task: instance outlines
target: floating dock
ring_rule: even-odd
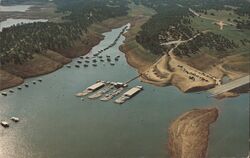
[[[129,90],[122,95],[122,96],[115,100],[115,103],[122,104],[123,103],[134,96],[138,93],[143,90],[143,87],[141,86],[138,86],[134,87]]]
[[[105,82],[104,81],[100,81],[96,83],[87,88],[82,92],[76,94],[76,96],[78,96],[79,97],[88,95],[90,93],[94,92],[99,89],[105,86]]]

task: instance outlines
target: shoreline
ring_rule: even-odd
[[[232,80],[245,75],[243,72],[236,72],[232,70],[227,70],[223,68],[223,64],[216,64],[216,66],[211,67],[208,69],[201,69],[196,65],[192,65],[192,61],[184,60],[176,56],[171,51],[170,56],[166,55],[159,57],[157,57],[152,60],[145,59],[145,56],[147,56],[147,50],[141,47],[140,44],[135,41],[135,33],[141,25],[141,23],[138,19],[134,20],[131,26],[131,31],[125,34],[126,39],[123,45],[120,46],[120,50],[125,53],[126,59],[128,64],[134,68],[137,69],[138,73],[144,74],[140,78],[141,81],[147,83],[152,84],[156,86],[163,87],[172,85],[176,87],[180,90],[185,93],[191,92],[195,92],[207,90],[221,84],[221,83],[225,75]],[[245,93],[246,91],[238,91],[222,95],[227,97],[236,97],[241,93]],[[193,78],[189,78],[191,73],[192,74],[196,75],[195,82],[194,82]],[[184,71],[177,70],[181,64],[181,67],[185,67]],[[205,54],[204,58],[210,59],[211,57]],[[129,45],[138,45],[134,48]],[[144,52],[138,55],[137,51],[138,52]],[[227,63],[224,60],[223,63]],[[144,17],[140,17],[143,19]],[[221,96],[218,98],[222,98]]]
[[[130,19],[129,17],[119,17],[115,18],[111,18],[101,22],[92,24],[88,29],[89,30],[85,37],[83,37],[82,41],[76,41],[74,47],[64,50],[60,50],[56,52],[48,49],[46,54],[35,54],[33,59],[27,62],[22,65],[10,64],[3,66],[1,66],[0,71],[1,78],[0,79],[0,91],[7,89],[23,84],[25,79],[45,75],[56,71],[72,61],[72,59],[76,58],[80,56],[88,54],[94,46],[98,45],[103,39],[103,33],[110,31],[113,29],[118,28],[128,23]],[[85,38],[89,40],[88,44],[82,44]]]
[[[205,109],[194,109],[183,114],[182,114],[172,122],[168,130],[168,143],[167,147],[169,155],[173,158],[179,158],[185,156],[185,157],[196,158],[205,158],[207,155],[208,146],[211,124],[215,123],[219,115],[219,110],[216,108],[209,108]]]

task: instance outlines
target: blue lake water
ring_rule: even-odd
[[[25,12],[29,10],[32,6],[33,5],[16,5],[6,6],[2,6],[0,3],[0,12]],[[0,2],[1,4],[1,0]]]
[[[80,98],[75,97],[74,94],[81,91],[98,80],[122,81],[126,81],[137,75],[137,71],[128,65],[124,55],[118,48],[123,42],[125,38],[121,37],[115,46],[103,53],[103,56],[111,54],[112,61],[116,55],[121,55],[120,60],[113,67],[106,62],[104,64],[98,61],[98,66],[94,67],[90,64],[89,68],[84,68],[82,63],[81,68],[69,68],[65,67],[53,73],[42,76],[43,81],[33,86],[32,81],[42,77],[33,78],[25,80],[31,87],[20,90],[12,88],[16,92],[5,97],[0,95],[0,120],[7,120],[12,116],[18,116],[21,120],[19,124],[11,123],[9,129],[0,128],[0,157],[9,158],[77,158],[81,157],[88,158],[169,158],[167,151],[167,131],[169,126],[173,120],[183,113],[195,108],[217,107],[219,110],[219,118],[211,127],[208,154],[208,158],[233,157],[242,157],[248,154],[249,147],[248,143],[249,135],[249,97],[247,93],[235,98],[220,100],[209,98],[207,92],[195,93],[182,93],[176,88],[171,86],[167,87],[158,87],[135,80],[129,84],[129,88],[138,85],[142,85],[145,89],[133,98],[120,106],[112,102],[115,101],[103,102],[97,99],[93,100],[86,99],[82,102]],[[101,43],[94,47],[88,55],[89,56],[113,42],[118,35],[122,28],[118,28],[104,34],[105,38]],[[74,59],[70,65],[74,65],[80,59]]]

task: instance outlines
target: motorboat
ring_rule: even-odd
[[[7,96],[7,93],[6,92],[2,92],[0,93],[4,96]]]
[[[9,127],[9,123],[5,121],[1,121],[1,124],[4,128],[8,128]]]
[[[16,117],[12,117],[10,118],[13,122],[17,122],[16,123],[20,121],[20,119]]]

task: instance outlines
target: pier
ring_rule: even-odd
[[[124,83],[127,84],[140,77],[141,76],[143,75],[141,74],[138,75],[129,80]]]

